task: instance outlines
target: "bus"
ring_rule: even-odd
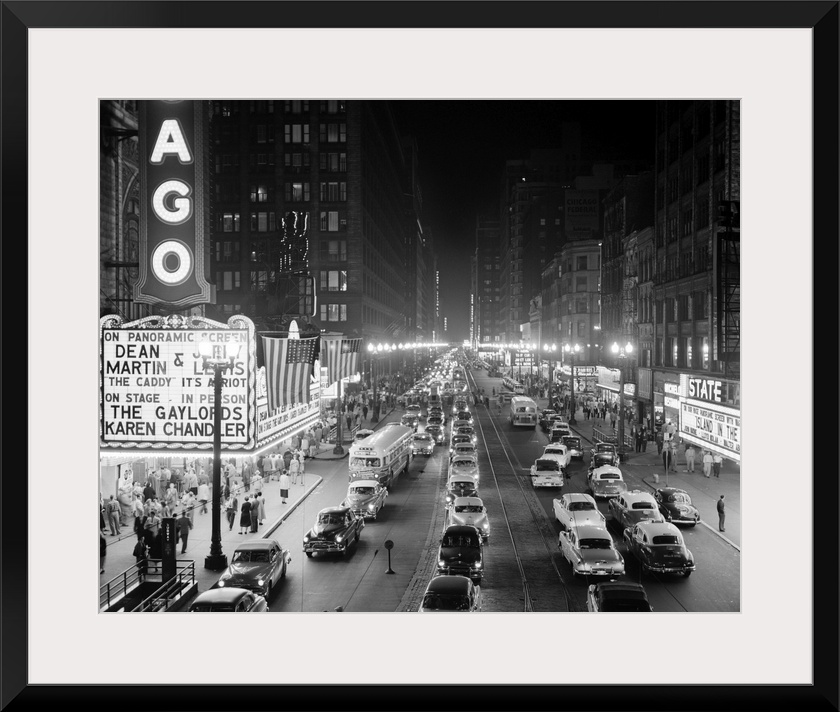
[[[377,479],[381,485],[389,488],[402,472],[406,470],[411,460],[411,445],[414,434],[413,428],[397,424],[388,425],[350,446],[349,453],[349,481],[364,479]]]
[[[510,401],[510,413],[509,418],[511,426],[524,426],[536,429],[537,421],[537,405],[530,397],[516,395],[512,397]]]

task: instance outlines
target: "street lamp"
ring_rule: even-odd
[[[573,346],[566,344],[564,346],[564,351],[570,355],[571,365],[571,387],[570,410],[569,425],[576,425],[575,413],[576,411],[576,406],[574,389],[575,375],[575,362],[577,354],[579,353],[581,348],[579,344],[575,343]]]
[[[620,379],[619,392],[619,428],[618,437],[619,443],[618,447],[619,455],[623,457],[625,453],[624,432],[624,384],[625,380],[624,369],[625,361],[633,351],[633,347],[631,343],[627,342],[624,346],[619,346],[617,342],[612,344],[611,351],[618,356],[619,362]]]
[[[212,525],[210,553],[205,559],[205,569],[219,570],[227,567],[227,558],[222,550],[221,539],[221,423],[222,397],[222,376],[225,371],[233,368],[242,345],[236,342],[212,343],[205,339],[200,341],[198,346],[205,372],[213,371],[214,400],[213,417],[213,460]]]
[[[377,396],[377,386],[375,370],[374,368],[375,364],[374,356],[377,351],[381,351],[383,345],[379,343],[378,347],[371,343],[372,344],[368,344],[368,350],[370,354],[370,366],[371,378],[373,389],[373,401],[371,405],[371,423],[377,423],[379,419],[378,417],[379,403]]]
[[[551,407],[552,399],[552,394],[554,363],[554,355],[557,349],[557,345],[553,343],[551,344],[543,344],[543,349],[547,354],[549,361],[548,386],[548,407]]]

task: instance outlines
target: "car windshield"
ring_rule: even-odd
[[[666,498],[666,502],[675,503],[692,504],[690,498],[687,494],[681,493],[673,493]]]
[[[554,460],[539,460],[536,464],[536,471],[556,471],[560,469],[559,463]]]
[[[359,495],[372,495],[375,491],[373,487],[355,487],[350,490],[350,494]]]
[[[232,560],[233,563],[245,562],[262,563],[268,562],[269,556],[267,551],[257,551],[242,550],[238,551],[235,551]]]
[[[343,524],[344,522],[344,515],[339,513],[323,513],[319,515],[318,522],[320,524],[328,525]]]
[[[581,539],[579,545],[581,549],[611,549],[611,540],[603,538],[587,538],[585,539]]]
[[[379,458],[354,457],[350,462],[350,466],[355,469],[370,468],[375,468],[380,466],[380,462]]]
[[[476,536],[468,534],[445,535],[440,545],[446,548],[457,547],[478,547],[480,545]]]
[[[652,542],[655,545],[679,545],[680,542],[677,536],[673,535],[659,535],[653,537]]]
[[[621,475],[614,473],[603,473],[598,476],[598,479],[603,480],[617,480],[621,479]]]
[[[456,512],[471,513],[479,513],[483,511],[483,507],[478,505],[462,505],[460,506],[456,506],[455,509]]]
[[[414,439],[415,442],[427,442],[432,438],[428,435],[416,435]]]
[[[467,458],[462,460],[457,460],[453,461],[452,466],[457,469],[458,468],[475,468],[475,463]]]
[[[612,453],[613,449],[611,445],[605,444],[598,444],[596,447],[596,452],[601,453]]]
[[[580,439],[576,437],[564,437],[563,439],[566,444],[571,447],[580,447]]]
[[[595,505],[588,501],[580,501],[576,502],[572,502],[569,506],[569,511],[590,511],[595,509]]]
[[[649,502],[632,502],[632,509],[636,510],[649,509],[653,509],[655,508],[653,504]]]
[[[429,611],[469,611],[470,608],[469,597],[464,595],[452,595],[454,594],[442,595],[433,593],[425,594],[423,602],[423,609]]]

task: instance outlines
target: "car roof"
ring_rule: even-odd
[[[669,522],[659,522],[645,521],[638,524],[640,526],[648,533],[652,536],[670,534],[678,534],[682,539],[682,535],[677,526]]]
[[[192,601],[191,606],[197,603],[206,603],[217,604],[224,603],[235,604],[251,592],[246,589],[227,586],[213,589],[209,589],[201,593]]]
[[[664,494],[674,494],[678,493],[683,494],[688,494],[686,490],[678,488],[672,487],[659,488],[658,491]]]
[[[647,502],[656,503],[653,495],[647,492],[636,490],[626,492],[622,495],[625,500],[629,502],[645,501]]]
[[[554,458],[537,458],[534,464],[549,462],[553,463],[554,464],[558,464],[556,459]]]
[[[345,506],[334,506],[328,507],[323,509],[319,511],[319,515],[326,513],[345,513],[351,509]]]
[[[457,594],[467,594],[471,589],[472,583],[470,579],[466,577],[457,575],[441,575],[432,579],[427,586],[426,592]]]
[[[565,444],[559,443],[550,443],[545,446],[544,452],[550,452],[551,450],[560,449],[564,451],[566,450]]]
[[[465,506],[469,505],[476,506],[483,506],[483,502],[480,498],[476,497],[456,497],[453,502],[453,505],[458,506]]]
[[[272,545],[279,546],[279,543],[272,539],[255,539],[241,543],[235,547],[235,551],[254,550],[262,550],[271,548]]]
[[[474,534],[479,533],[477,527],[470,525],[451,525],[446,528],[444,532],[444,536],[448,535],[457,534]]]
[[[592,525],[581,525],[576,528],[578,539],[589,538],[601,538],[613,540],[606,528]]]
[[[350,483],[350,487],[370,487],[374,486],[379,485],[379,480],[355,480]]]
[[[622,474],[620,469],[612,465],[603,465],[593,470],[593,474],[599,474],[610,473],[617,474],[621,475]]]
[[[476,480],[474,476],[470,475],[454,475],[449,478],[448,483],[457,483],[468,482],[473,485],[476,485]]]
[[[593,502],[594,504],[594,499],[590,495],[583,493],[567,493],[562,496],[567,502],[584,501]]]
[[[634,592],[646,596],[646,592],[643,586],[639,583],[627,581],[610,581],[593,584],[594,591],[600,594],[605,593],[629,593]]]

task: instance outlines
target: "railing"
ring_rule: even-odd
[[[124,598],[126,594],[138,587],[141,583],[158,581],[162,583],[162,563],[160,559],[146,559],[146,574],[141,573],[140,563],[134,565],[100,587],[100,610],[107,610]],[[176,576],[169,582],[132,610],[136,611],[147,610],[167,610],[170,602],[185,586],[195,584],[195,565],[193,560],[176,560]],[[156,607],[149,605],[142,607],[154,599],[165,599],[165,606]]]
[[[195,584],[195,565],[193,560],[188,561],[176,561],[178,573],[163,586],[133,609],[133,612],[164,612],[168,610],[174,600],[178,598],[185,589]],[[149,571],[152,572],[152,563],[159,567],[157,573],[163,573],[160,569],[160,560],[149,561]]]

